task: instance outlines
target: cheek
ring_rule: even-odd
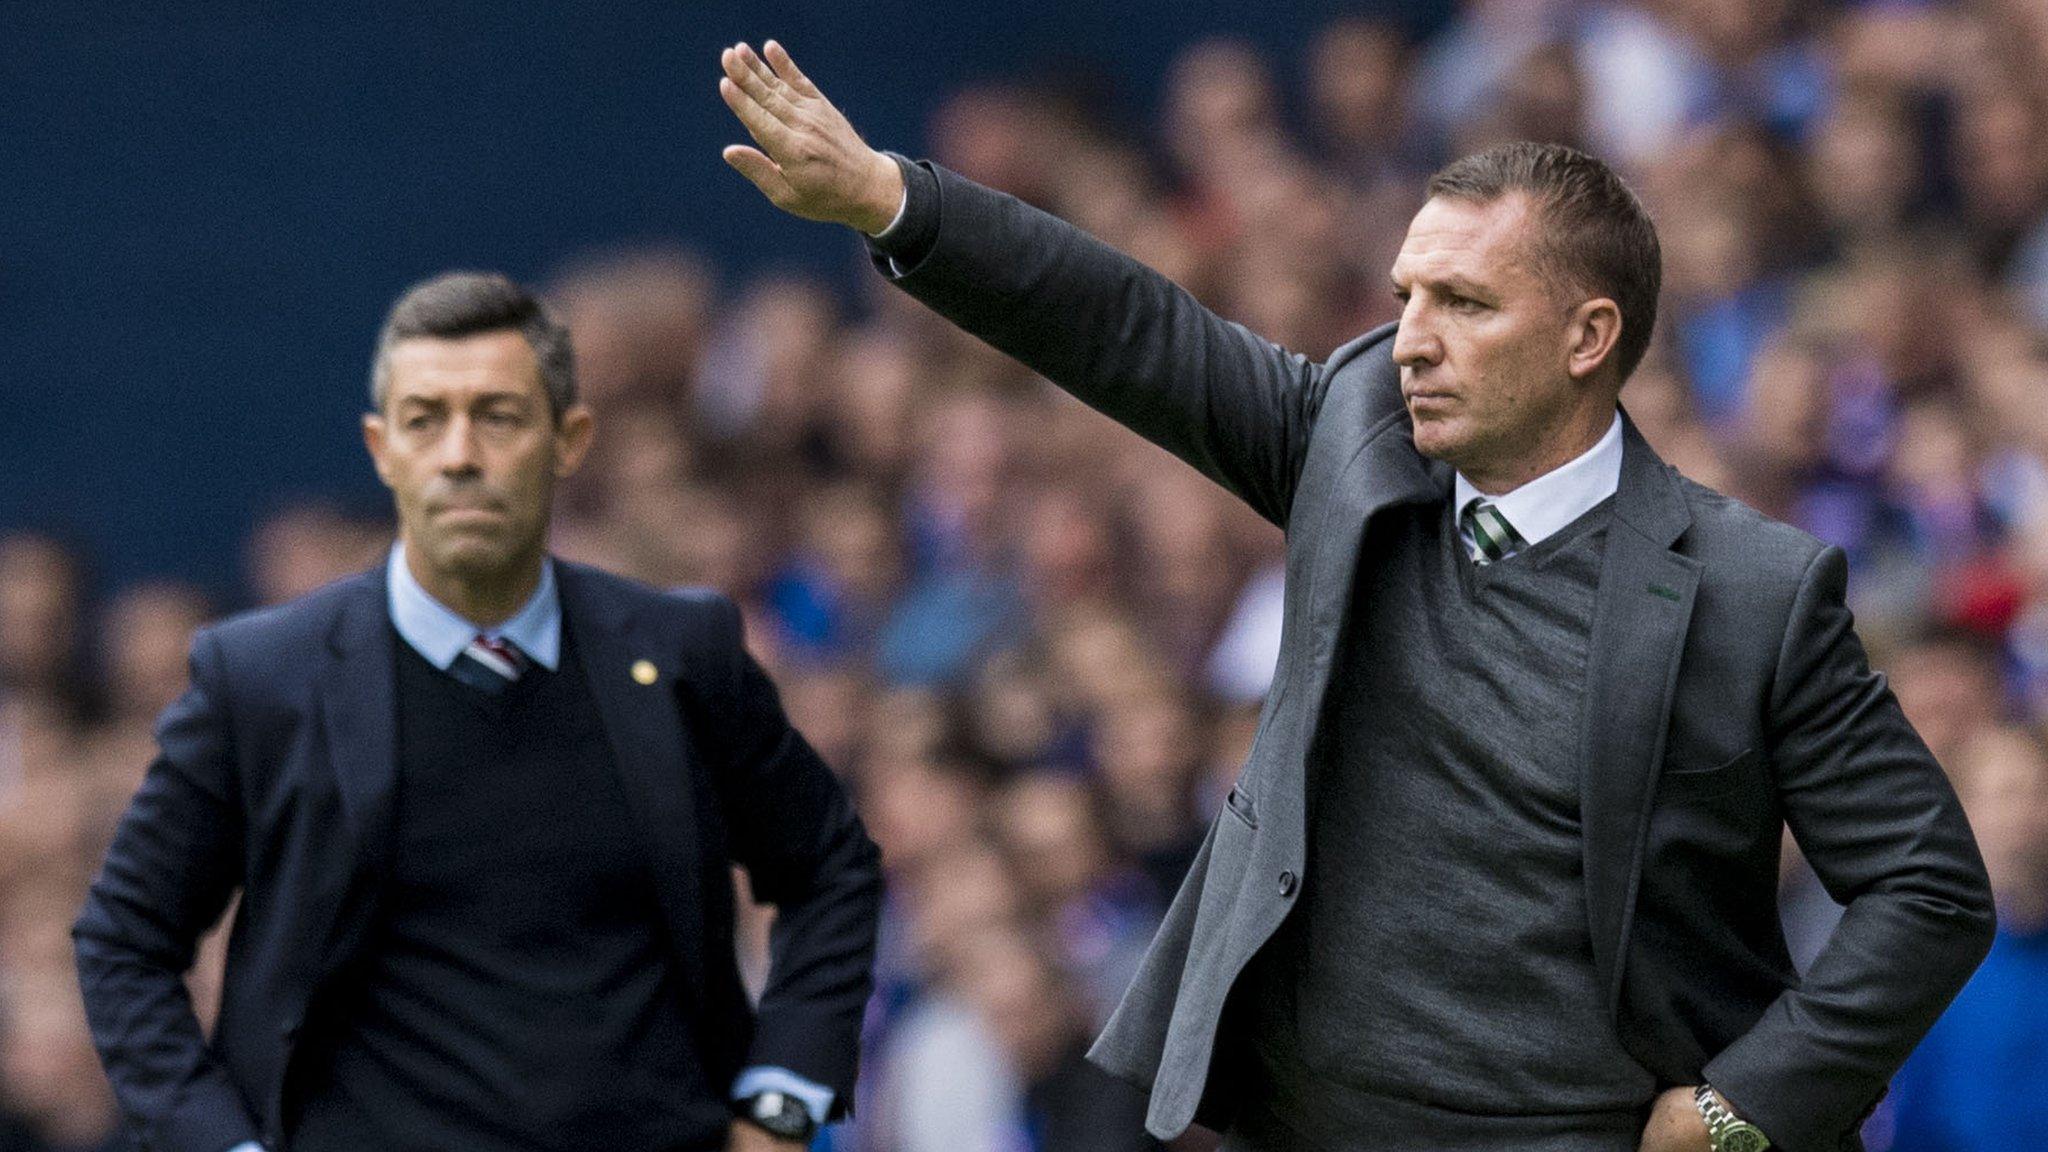
[[[1490,412],[1513,406],[1517,384],[1518,368],[1509,355],[1512,349],[1493,339],[1475,339],[1469,343],[1466,368],[1467,386],[1478,410]]]
[[[411,457],[393,454],[386,459],[385,477],[397,500],[403,505],[417,502],[430,472]]]
[[[1506,414],[1524,410],[1555,367],[1545,358],[1546,349],[1524,332],[1501,331],[1475,342],[1474,373],[1483,408],[1491,412]]]
[[[554,457],[550,447],[544,443],[537,447],[526,447],[507,460],[504,473],[506,489],[517,493],[529,503],[537,505],[543,502],[552,490]]]

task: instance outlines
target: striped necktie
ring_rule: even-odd
[[[1467,504],[1460,517],[1461,528],[1471,547],[1475,563],[1482,565],[1503,559],[1526,546],[1527,542],[1507,520],[1493,503],[1482,498],[1476,498]]]
[[[467,685],[491,695],[500,694],[518,679],[528,665],[527,657],[511,642],[502,638],[494,640],[479,633],[449,667],[450,674]]]

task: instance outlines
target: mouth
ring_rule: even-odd
[[[503,518],[505,512],[500,506],[481,504],[465,504],[440,505],[429,510],[435,518],[447,520],[494,520]]]

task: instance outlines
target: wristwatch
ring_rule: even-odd
[[[1727,1108],[1709,1085],[1701,1084],[1694,1090],[1695,1105],[1707,1127],[1713,1152],[1763,1152],[1771,1147],[1771,1143],[1761,1130],[1737,1117]]]
[[[819,1125],[801,1100],[794,1096],[780,1091],[767,1090],[734,1102],[734,1109],[739,1116],[781,1139],[808,1143],[816,1134]]]

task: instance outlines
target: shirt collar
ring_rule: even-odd
[[[402,638],[434,666],[447,670],[479,632],[490,638],[509,640],[526,656],[552,672],[559,664],[562,614],[552,559],[544,557],[539,584],[530,599],[508,620],[493,629],[476,625],[435,599],[413,576],[405,559],[403,542],[394,545],[387,562],[388,605],[391,621]]]
[[[1500,496],[1487,497],[1474,487],[1460,471],[1454,478],[1454,507],[1460,517],[1472,500],[1486,497],[1528,544],[1534,544],[1568,524],[1618,489],[1622,460],[1622,420],[1618,409],[1607,431],[1593,446],[1576,458]]]

